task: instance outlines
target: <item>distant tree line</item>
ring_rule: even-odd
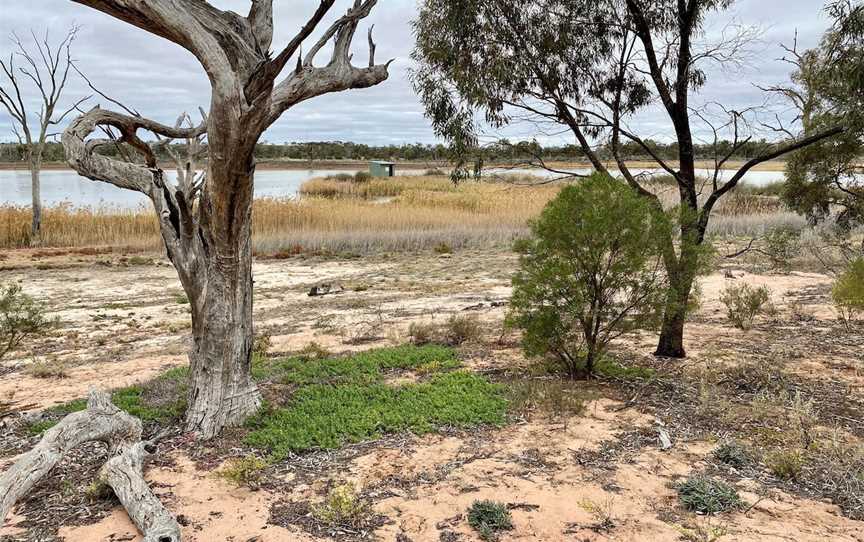
[[[328,141],[322,142],[288,143],[281,144],[259,143],[254,154],[259,161],[288,160],[353,160],[384,159],[414,161],[449,161],[451,154],[449,146],[438,144],[408,144],[377,146],[351,142]],[[532,141],[510,143],[507,139],[482,147],[482,158],[487,162],[515,162],[539,158],[546,160],[585,160],[584,152],[576,145],[544,146]],[[26,162],[27,157],[26,146],[16,143],[0,143],[0,163]],[[734,150],[733,159],[748,159],[764,150],[771,142],[760,140],[747,143]],[[645,144],[658,156],[669,159],[676,159],[678,152],[678,144],[646,140]],[[636,143],[621,143],[621,153],[630,160],[651,159],[645,150]],[[43,154],[44,162],[63,162],[65,158],[61,143],[47,142]],[[696,145],[697,157],[711,159],[716,151],[714,145]],[[101,150],[102,154],[118,157],[124,150],[108,147]],[[601,147],[598,151],[598,156],[610,160],[614,159],[611,150]],[[156,153],[159,160],[170,161],[171,157],[163,147]],[[717,145],[727,147],[723,154],[733,150],[733,143],[721,141]],[[181,154],[185,152],[184,143],[172,145]],[[135,152],[127,151],[129,157],[135,156]]]

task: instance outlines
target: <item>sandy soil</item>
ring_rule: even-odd
[[[594,451],[626,432],[656,433],[656,419],[603,396],[588,403],[584,413],[560,420],[534,419],[495,430],[414,437],[367,446],[345,461],[334,463],[316,480],[286,475],[281,485],[250,492],[213,475],[214,467],[195,462],[183,451],[171,452],[169,464],[151,467],[146,475],[170,509],[184,519],[184,541],[276,542],[318,540],[298,529],[268,524],[273,504],[286,501],[321,501],[328,485],[345,481],[375,491],[374,509],[388,519],[374,534],[375,539],[393,541],[478,540],[463,516],[473,500],[491,498],[512,504],[514,528],[500,540],[687,540],[686,534],[723,528],[723,541],[864,541],[863,524],[844,517],[835,505],[801,498],[744,478],[737,487],[752,509],[714,519],[687,514],[678,507],[672,483],[701,467],[715,442],[682,440],[666,453],[651,445],[606,468],[578,461],[581,452]],[[61,323],[57,331],[5,360],[0,368],[0,401],[23,410],[39,409],[83,396],[90,386],[112,387],[131,384],[183,363],[188,331],[187,305],[178,302],[179,282],[166,264],[128,265],[116,255],[82,256],[63,254],[34,257],[33,251],[14,251],[3,260],[0,281],[21,281],[26,291],[48,304]],[[272,354],[293,352],[313,341],[337,352],[404,342],[411,321],[443,321],[449,314],[472,312],[486,322],[488,342],[469,355],[468,365],[479,369],[524,362],[515,342],[509,346],[494,344],[501,329],[514,255],[466,252],[444,257],[425,255],[338,261],[308,259],[258,261],[255,265],[256,323],[273,336]],[[718,297],[727,283],[767,284],[780,314],[805,312],[818,318],[807,329],[837,325],[827,297],[831,278],[818,274],[763,275],[732,269],[702,279],[703,303],[698,319],[688,327],[687,346],[692,364],[734,360],[754,344],[797,360],[793,371],[843,381],[852,394],[864,395],[864,360],[855,348],[838,345],[815,351],[798,328],[790,328],[788,340],[767,346],[759,341],[774,326],[763,320],[748,333],[728,326]],[[69,541],[141,540],[121,508],[95,524],[79,527],[63,526],[59,535]],[[36,358],[64,364],[68,377],[48,380],[27,374]],[[343,294],[310,299],[308,289],[323,282],[345,286]],[[655,339],[647,335],[618,344],[620,348],[646,355]],[[378,338],[358,347],[345,342],[364,331]],[[613,529],[598,528],[598,508],[612,516]],[[23,518],[14,515],[0,534],[13,536]]]

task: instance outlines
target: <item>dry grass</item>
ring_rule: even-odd
[[[294,254],[308,252],[367,252],[427,250],[441,245],[451,248],[505,246],[526,232],[527,221],[538,215],[547,202],[556,196],[562,185],[515,186],[512,179],[494,182],[466,182],[455,187],[446,176],[408,176],[362,182],[333,179],[317,179],[307,182],[301,189],[303,200],[261,199],[255,201],[253,216],[253,244],[257,254]],[[112,247],[133,250],[162,250],[155,217],[150,209],[78,208],[59,206],[45,209],[41,247]],[[765,230],[782,224],[803,225],[803,219],[791,213],[783,212],[775,198],[748,194],[734,195],[719,206],[711,224],[712,232],[722,235],[759,235]],[[1,206],[0,211],[0,248],[30,247],[30,210],[25,207]],[[664,202],[671,206],[678,197],[668,185],[658,183],[655,187]]]

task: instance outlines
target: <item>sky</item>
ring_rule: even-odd
[[[41,36],[47,30],[52,41],[59,40],[73,24],[80,27],[72,52],[78,65],[101,91],[153,119],[172,124],[180,112],[194,112],[209,104],[209,84],[197,60],[181,47],[69,0],[0,0],[0,55],[7,59],[14,45],[6,37],[14,32],[27,41],[31,29]],[[436,139],[408,79],[413,38],[410,22],[418,12],[416,0],[380,0],[355,40],[354,55],[356,65],[364,65],[368,56],[364,29],[374,23],[378,61],[394,57],[390,79],[377,87],[318,97],[289,110],[261,139],[273,143],[301,141],[351,141],[370,144],[435,143]],[[799,48],[814,47],[829,22],[822,12],[823,0],[738,0],[722,19],[714,17],[706,23],[706,35],[717,35],[729,20],[760,27],[762,34],[747,65],[737,72],[713,71],[697,99],[704,102],[716,101],[738,109],[762,103],[764,94],[755,87],[789,80],[790,66],[777,60],[783,55],[780,43],[791,44],[797,32]],[[275,51],[286,43],[315,9],[316,0],[275,0]],[[631,122],[631,127],[648,137],[668,142],[669,124],[658,109],[649,109]],[[543,143],[570,143],[566,137],[538,133],[532,126],[519,125],[499,131],[487,131],[486,138],[508,137],[515,140],[536,137]],[[85,83],[74,76],[65,93],[69,102],[91,93]],[[210,0],[216,7],[247,14],[249,0]],[[15,141],[9,115],[0,110],[0,141]],[[338,0],[325,23],[329,23],[349,7],[352,0]],[[89,102],[109,106],[103,98]],[[26,95],[32,104],[35,97],[32,91]],[[707,131],[697,134],[707,138]]]

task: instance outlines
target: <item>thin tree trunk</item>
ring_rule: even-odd
[[[686,354],[683,337],[690,296],[695,276],[695,262],[692,268],[687,266],[681,270],[669,274],[669,287],[660,336],[655,353],[656,356],[672,358],[685,358]]]
[[[40,245],[40,238],[42,218],[41,191],[40,177],[41,161],[35,160],[30,162],[32,200],[31,244],[36,245]]]

